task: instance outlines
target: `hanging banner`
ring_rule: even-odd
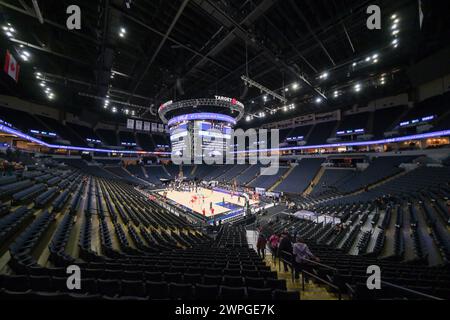
[[[149,132],[150,130],[150,123],[148,122],[144,122],[144,129],[142,130]]]
[[[134,122],[136,122],[132,119],[127,119],[127,129],[134,129]]]
[[[142,130],[142,121],[140,120],[136,120],[136,128],[134,129],[138,130]]]

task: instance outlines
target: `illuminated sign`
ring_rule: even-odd
[[[231,103],[233,105],[237,105],[243,108],[244,108],[244,105],[235,98],[226,97],[224,96],[220,96],[216,95],[215,98],[217,100]]]

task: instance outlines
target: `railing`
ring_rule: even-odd
[[[397,285],[394,284],[389,282],[384,281],[380,281],[381,285],[384,286],[390,287],[402,292],[403,292],[422,298],[432,300],[445,300],[445,299],[434,296],[427,294],[411,289]]]
[[[333,283],[329,277],[328,280],[322,278],[317,275],[302,269],[300,270],[295,270],[293,262],[293,256],[290,252],[282,251],[289,259],[283,259],[279,257],[279,269],[281,261],[285,262],[291,267],[292,271],[292,281],[294,281],[294,271],[300,271],[302,274],[302,290],[305,291],[305,275],[314,279],[319,282],[324,284],[328,286],[334,290],[338,292],[338,299],[341,300],[342,298],[341,288]],[[401,286],[385,281],[381,281],[381,286],[389,287],[414,297],[421,298],[429,300],[445,300],[442,298],[438,297],[421,292]],[[308,259],[302,259],[306,262],[311,265],[315,265],[324,269],[327,269],[333,272],[335,276],[339,276],[339,271],[338,269],[322,263]],[[356,292],[350,284],[346,283],[345,285],[347,289],[350,293],[355,294]]]
[[[300,269],[295,267],[293,262],[294,260],[293,254],[282,250],[284,256],[288,257],[288,259],[284,259],[279,256],[279,269],[282,261],[290,266],[292,271],[292,281],[294,281],[294,273],[299,271],[302,275],[302,290],[305,291],[305,276],[312,278],[319,282],[328,286],[337,292],[338,296],[338,300],[342,300],[342,295],[341,288],[330,281],[322,278],[316,275],[301,268]],[[334,271],[336,274],[338,271],[337,269],[308,259],[302,259],[309,264],[315,264]]]

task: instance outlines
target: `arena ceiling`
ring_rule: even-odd
[[[86,110],[109,117],[123,117],[121,110],[134,111],[135,115],[151,119],[157,119],[157,107],[166,101],[219,95],[235,97],[245,103],[247,112],[262,121],[271,121],[307,112],[318,112],[347,105],[408,87],[409,82],[404,70],[411,62],[448,43],[448,39],[438,36],[450,30],[442,18],[441,8],[424,8],[424,23],[420,29],[418,0],[381,1],[347,0],[88,0],[73,1],[59,0],[0,0],[1,25],[9,23],[16,29],[13,36],[2,35],[2,43],[20,56],[26,50],[30,56],[28,61],[21,61],[21,80],[17,86],[2,81],[2,92],[43,104],[51,104],[81,114]],[[286,112],[280,109],[284,105],[254,88],[246,88],[241,78],[243,74],[286,98],[295,107]],[[367,6],[377,3],[382,9],[382,30],[367,30]],[[81,30],[68,30],[66,26],[66,7],[76,3],[81,9]],[[44,80],[55,94],[51,102],[38,84]],[[358,95],[351,93],[359,83],[365,90]],[[398,24],[399,34],[394,37],[392,33],[393,24]],[[34,3],[37,3],[42,20],[38,17]],[[400,44],[394,48],[393,41],[397,38]]]

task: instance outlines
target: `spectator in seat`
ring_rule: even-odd
[[[310,250],[308,246],[303,240],[301,237],[298,237],[295,244],[293,246],[293,250],[292,250],[294,257],[294,262],[295,276],[298,280],[299,274],[298,270],[300,270],[309,264],[305,259],[319,261],[321,260],[313,254]]]
[[[257,251],[259,256],[263,259],[265,259],[265,250],[267,242],[267,241],[263,233],[260,233],[258,237],[257,244]]]
[[[283,232],[280,240],[277,252],[277,256],[283,261],[284,271],[288,273],[288,262],[290,258],[288,254],[292,252],[292,245],[290,237],[288,233],[287,232]]]

